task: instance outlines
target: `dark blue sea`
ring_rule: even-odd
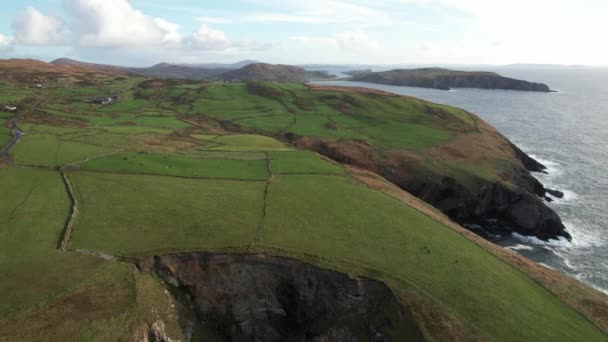
[[[561,240],[546,242],[518,235],[503,238],[499,243],[505,247],[512,249],[548,267],[560,270],[608,294],[608,68],[572,67],[546,67],[542,68],[522,67],[483,67],[487,71],[495,71],[505,76],[548,84],[557,93],[545,93],[493,90],[461,89],[450,91],[380,85],[342,81],[318,82],[324,84],[371,87],[399,94],[414,96],[431,101],[460,107],[475,113],[496,127],[506,136],[526,152],[548,167],[548,174],[534,175],[549,188],[557,188],[565,193],[565,197],[550,204],[559,214],[573,237],[572,242]],[[337,74],[344,70],[329,70]]]

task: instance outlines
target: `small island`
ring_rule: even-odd
[[[493,72],[479,72],[459,71],[440,68],[422,68],[420,69],[397,69],[383,72],[361,71],[346,72],[352,76],[346,80],[350,81],[363,82],[400,86],[428,88],[443,90],[450,90],[453,88],[468,88],[493,89],[544,92],[553,92],[546,84],[531,82],[505,77]]]

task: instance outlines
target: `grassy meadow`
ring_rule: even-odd
[[[285,136],[363,142],[380,153],[401,150],[416,153],[452,141],[458,133],[475,133],[476,123],[466,111],[410,98],[310,89],[302,84],[154,82],[141,78],[122,77],[97,80],[89,86],[51,84],[36,93],[15,88],[1,89],[0,104],[7,101],[42,102],[17,122],[25,135],[10,153],[13,162],[0,165],[0,335],[27,341],[52,340],[114,341],[130,339],[141,324],[163,319],[172,338],[184,338],[178,324],[185,311],[154,275],[137,271],[129,262],[164,253],[195,251],[219,251],[265,253],[293,257],[352,274],[372,277],[433,303],[477,335],[489,340],[552,341],[606,341],[606,336],[596,326],[520,270],[505,263],[474,242],[414,207],[358,181],[345,167],[309,151],[296,150]],[[476,168],[464,162],[440,162],[436,169],[449,167],[453,175],[475,172],[479,178],[490,179],[505,165]],[[86,98],[113,93],[119,95],[119,101],[105,107],[85,103]],[[10,140],[5,116],[0,118],[0,145]],[[66,237],[68,252],[57,251],[61,240]],[[68,222],[73,222],[71,233],[66,235]],[[117,260],[101,259],[100,252]],[[74,203],[78,210],[71,216]]]

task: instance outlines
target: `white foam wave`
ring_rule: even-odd
[[[579,195],[573,191],[569,190],[562,190],[560,189],[561,192],[563,192],[564,196],[563,198],[554,198],[554,202],[558,204],[561,203],[570,202],[574,202],[578,200],[579,200]]]
[[[510,249],[515,251],[524,250],[534,250],[534,247],[527,245],[522,244],[518,244],[513,246],[508,246],[505,248]]]
[[[529,154],[529,156],[545,166],[546,168],[545,172],[546,171],[549,175],[553,176],[560,175],[563,171],[563,170],[560,163],[551,160],[545,159],[534,154]]]
[[[602,246],[606,245],[607,241],[606,242],[607,237],[600,232],[595,229],[590,230],[585,228],[582,223],[576,223],[569,221],[563,221],[564,225],[572,237],[572,242],[565,246],[567,248],[573,248],[582,249],[586,248]]]
[[[538,246],[559,247],[567,247],[572,244],[566,239],[561,236],[558,240],[554,240],[544,241],[539,239],[533,236],[525,236],[517,233],[513,233],[512,236],[517,239],[527,244],[532,245]]]

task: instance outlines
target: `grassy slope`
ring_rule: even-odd
[[[81,102],[90,94],[106,93],[96,88],[71,88],[43,105],[49,109],[29,116],[21,126],[27,135],[14,152],[17,162],[61,165],[122,148],[149,153],[124,152],[92,160],[69,172],[81,208],[69,247],[89,249],[133,258],[163,251],[208,250],[264,251],[314,261],[322,260],[337,269],[374,276],[430,299],[482,335],[499,339],[542,340],[602,340],[600,331],[524,274],[487,253],[472,242],[412,208],[353,180],[342,167],[324,160],[311,152],[282,151],[286,147],[273,139],[249,135],[218,136],[218,117],[273,136],[288,132],[332,139],[365,139],[378,149],[403,148],[415,151],[449,140],[456,130],[473,130],[469,115],[458,109],[399,98],[309,90],[305,86],[261,84],[254,91],[244,83],[193,87],[168,86],[149,91],[150,99],[133,98],[133,92],[126,93],[118,104],[99,109]],[[57,301],[43,304],[39,315],[30,310],[8,321],[0,321],[0,331],[17,331],[20,326],[30,327],[23,339],[34,337],[45,317],[81,315],[83,311],[75,307],[65,312],[61,300],[80,294],[99,306],[90,322],[68,320],[52,331],[88,339],[103,337],[111,340],[132,332],[138,319],[150,322],[150,305],[159,301],[158,288],[153,279],[145,280],[113,263],[104,263],[87,256],[54,252],[70,206],[58,173],[17,167],[0,170],[0,189],[10,189],[0,209],[7,220],[0,231],[4,235],[0,266],[14,279],[0,285],[0,293],[12,293],[0,311],[10,312],[42,302],[68,288],[76,288]],[[16,212],[25,214],[16,219],[13,211],[15,199],[20,201],[28,189],[40,185]],[[264,210],[264,197],[268,170],[265,158],[270,155],[273,173]],[[108,84],[107,88],[128,89],[136,83],[130,80]],[[82,283],[83,270],[96,273],[91,283]],[[112,307],[120,307],[118,319],[108,320]],[[191,123],[201,118],[207,120],[192,126],[181,121],[185,114]],[[103,298],[91,297],[97,291],[117,294]],[[171,176],[210,177],[218,180],[176,178]],[[141,282],[149,284],[148,290],[138,290]],[[25,258],[29,249],[38,257]],[[49,230],[40,235],[40,226]]]
[[[312,176],[290,175],[280,176],[270,187],[268,214],[261,243],[273,247],[363,266],[390,274],[442,303],[460,318],[499,340],[583,340],[599,338],[597,330],[585,322],[555,297],[525,275],[490,255],[450,229],[385,195],[359,186],[350,180],[333,176]],[[287,197],[293,198],[290,202],[283,201]]]
[[[70,205],[65,188],[58,173],[24,168],[0,169],[0,188],[2,192],[0,199],[0,270],[2,277],[0,284],[0,292],[2,296],[0,303],[0,317],[26,306],[35,304],[60,292],[91,275],[101,262],[94,257],[68,255],[56,251]]]
[[[74,233],[73,246],[130,256],[145,256],[163,249],[167,251],[190,250],[245,250],[251,242],[264,251],[266,247],[283,251],[293,256],[304,258],[310,255],[333,261],[342,271],[354,271],[350,265],[361,265],[375,272],[380,272],[405,283],[437,301],[459,318],[489,335],[501,340],[512,338],[526,340],[576,339],[601,340],[599,331],[571,309],[523,273],[509,266],[450,229],[392,198],[363,186],[344,175],[277,175],[270,187],[262,233],[254,240],[256,226],[251,224],[261,220],[262,207],[254,208],[261,200],[264,191],[260,185],[249,197],[241,184],[237,186],[239,198],[247,198],[248,203],[236,202],[236,194],[230,197],[229,185],[220,183],[222,191],[208,189],[206,184],[200,188],[185,180],[155,179],[153,183],[127,176],[116,176],[100,179],[98,175],[78,173],[72,176],[82,203],[82,217]],[[191,195],[185,189],[211,195],[197,197],[196,206],[184,208]],[[170,222],[170,217],[181,217],[187,213],[191,213],[178,223]],[[173,190],[158,193],[159,188]],[[200,217],[192,214],[203,210]],[[327,162],[317,159],[319,166]],[[166,208],[158,215],[158,207]]]
[[[246,246],[254,236],[261,215],[263,203],[264,183],[217,180],[203,180],[179,179],[167,177],[77,172],[69,175],[81,204],[80,213],[72,238],[72,247],[101,251],[112,254],[130,255],[154,251],[173,251],[187,249],[206,249],[213,250],[231,246]]]
[[[138,173],[156,175],[166,175],[178,177],[247,180],[266,180],[268,176],[267,162],[263,160],[215,159],[195,158],[155,154],[145,154],[129,152],[124,152],[105,157],[94,159],[80,165],[80,169],[87,170],[102,171],[118,173]]]

